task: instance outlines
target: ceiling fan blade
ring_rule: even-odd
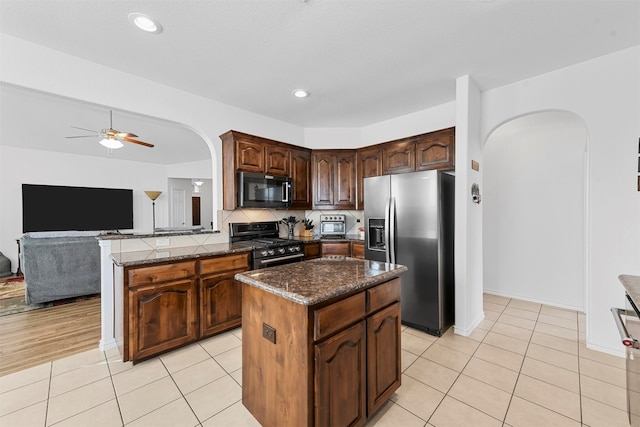
[[[83,130],[94,133],[99,133],[98,131],[94,130],[92,130],[84,128],[73,126],[69,126],[72,128]]]
[[[133,139],[126,137],[125,137],[121,139],[128,142],[134,143],[148,147],[154,147],[154,145],[149,143]]]
[[[124,138],[128,137],[131,138],[135,138],[139,136],[137,135],[132,133],[124,132],[118,132],[116,135],[117,138]]]
[[[94,134],[96,135],[91,135],[73,136],[68,136],[64,138],[93,138],[98,137],[101,135],[99,134]]]

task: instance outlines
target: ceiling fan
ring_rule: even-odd
[[[132,133],[125,132],[121,132],[118,130],[113,129],[112,120],[112,110],[110,110],[110,127],[106,129],[102,129],[101,132],[74,126],[70,127],[94,133],[92,135],[68,136],[65,138],[76,138],[99,137],[104,138],[98,142],[107,148],[114,149],[122,148],[124,146],[121,141],[129,142],[149,147],[154,147],[154,145],[149,143],[134,139],[132,138],[137,138],[138,136]]]

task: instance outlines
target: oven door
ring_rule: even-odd
[[[627,294],[627,301],[625,309],[615,308],[611,309],[623,344],[626,349],[626,372],[627,394],[627,406],[630,425],[633,427],[640,427],[640,344],[637,340],[640,335],[640,316],[637,308]]]
[[[295,254],[281,256],[277,257],[269,258],[255,259],[254,257],[252,268],[255,269],[259,269],[281,265],[302,261],[304,258],[304,253],[299,253]]]

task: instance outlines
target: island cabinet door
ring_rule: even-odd
[[[200,330],[201,336],[208,336],[241,325],[242,319],[242,284],[234,279],[237,270],[221,274],[209,276],[201,279]]]
[[[137,361],[180,346],[196,339],[197,335],[197,306],[196,281],[192,279],[184,279],[137,287],[129,290],[129,321],[132,326],[130,330],[130,359]]]
[[[315,427],[334,426],[332,427],[364,425],[367,418],[366,407],[366,349],[365,320],[336,334],[315,346],[316,369],[315,384]]]
[[[396,303],[372,315],[367,318],[367,355],[368,359],[367,376],[367,407],[369,416],[376,412],[400,386],[401,380],[400,303]]]

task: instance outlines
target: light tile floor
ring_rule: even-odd
[[[608,426],[629,426],[626,415],[624,359],[587,349],[584,343],[584,314],[509,298],[484,295],[485,321],[468,337],[456,336],[451,328],[440,339],[404,326],[402,334],[402,386],[392,398],[369,422],[368,426]],[[6,426],[195,426],[255,426],[259,425],[241,403],[241,328],[135,365],[119,361],[118,352],[93,350],[0,378],[0,426]]]

